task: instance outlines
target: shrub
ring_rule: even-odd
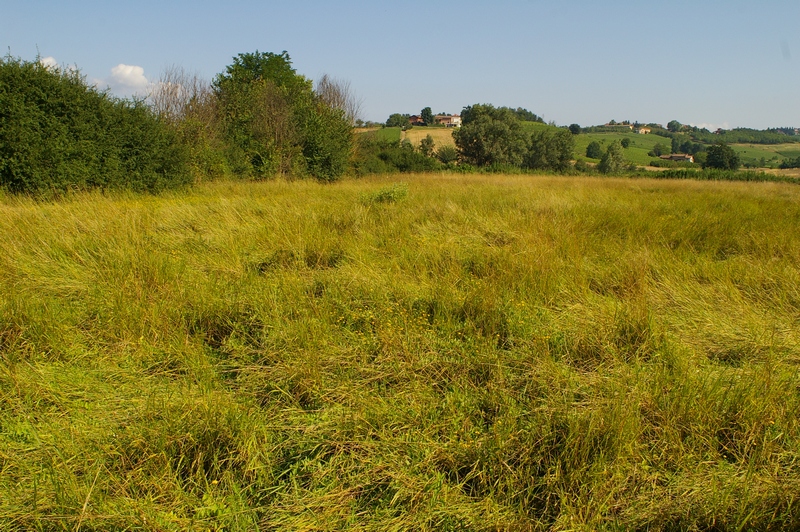
[[[314,92],[310,81],[295,72],[288,53],[264,53],[256,52],[239,54],[223,73],[217,75],[212,86],[220,110],[221,128],[228,147],[228,158],[233,170],[244,175],[259,178],[271,177],[277,174],[301,175],[308,174],[322,181],[336,180],[345,172],[352,149],[352,121],[348,118],[346,110],[331,105],[329,95],[324,90],[320,95]]]
[[[718,143],[708,148],[705,167],[723,170],[738,170],[741,165],[740,159],[738,155],[730,146],[722,143]]]
[[[0,61],[0,186],[13,192],[47,194],[60,193],[68,190],[98,188],[125,188],[133,190],[154,192],[187,184],[191,179],[188,169],[186,152],[173,131],[140,100],[120,100],[89,86],[78,71],[48,67],[36,62],[29,62],[7,56]]]
[[[586,157],[594,159],[600,159],[603,155],[602,147],[598,141],[593,141],[587,146],[586,153]]]
[[[598,166],[598,170],[603,173],[617,173],[623,169],[625,162],[622,146],[617,140],[609,145]]]
[[[455,163],[458,159],[458,153],[455,147],[449,145],[445,145],[440,147],[436,152],[436,156],[440,162],[444,164],[448,164]]]
[[[437,159],[420,154],[410,143],[406,142],[365,138],[359,140],[356,150],[356,156],[353,162],[353,170],[355,174],[360,175],[376,174],[398,172],[422,172],[440,170],[441,164]]]

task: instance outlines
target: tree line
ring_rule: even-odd
[[[353,150],[353,129],[359,105],[346,84],[324,75],[316,84],[296,72],[287,53],[256,53],[242,53],[209,83],[178,68],[168,69],[147,99],[120,99],[89,84],[77,70],[53,67],[8,56],[0,59],[0,187],[13,192],[53,193],[94,188],[124,188],[141,191],[159,191],[222,175],[259,179],[278,175],[307,176],[326,181],[336,180],[348,170]]]

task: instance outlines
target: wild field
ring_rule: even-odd
[[[540,176],[407,175],[319,184],[311,181],[218,182],[157,196],[87,193],[48,203],[13,197],[0,198],[0,530],[787,530],[800,528],[800,323],[800,187],[783,184],[606,179]]]

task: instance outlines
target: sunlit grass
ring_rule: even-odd
[[[800,523],[800,427],[798,423],[800,272],[800,188],[773,183],[714,183],[531,176],[404,175],[324,185],[310,182],[210,183],[187,192],[153,196],[86,194],[55,203],[0,197],[0,529],[459,530],[794,529]]]

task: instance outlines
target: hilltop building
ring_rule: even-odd
[[[441,124],[447,127],[460,127],[462,122],[460,115],[436,115],[434,119],[436,124]]]

